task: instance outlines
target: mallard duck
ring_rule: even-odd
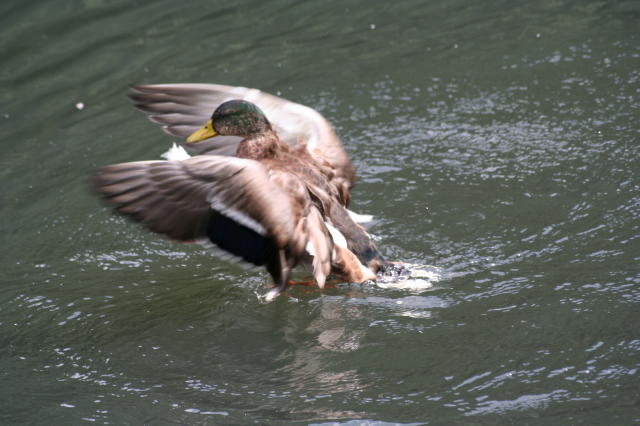
[[[220,136],[215,139],[193,144],[186,143],[186,139],[211,117],[211,111],[224,102],[233,99],[242,99],[257,105],[265,114],[282,141],[293,147],[303,144],[316,161],[329,164],[333,171],[332,183],[347,196],[346,205],[349,205],[348,190],[354,185],[356,178],[354,166],[330,123],[317,111],[311,108],[256,89],[216,84],[157,84],[131,86],[132,92],[128,95],[134,102],[135,107],[148,114],[149,120],[160,125],[164,132],[181,139],[180,145],[192,154],[209,154],[235,156],[241,137],[229,136]]]
[[[363,228],[353,221],[346,208],[350,200],[349,189],[356,179],[353,166],[330,124],[315,110],[256,90],[217,85],[187,85],[136,85],[131,96],[139,108],[151,114],[149,119],[161,124],[167,133],[186,139],[185,146],[189,149],[205,143],[204,154],[181,160],[131,162],[101,167],[93,179],[96,190],[117,207],[117,211],[142,223],[151,230],[179,241],[197,242],[220,249],[228,256],[253,265],[265,266],[274,281],[274,288],[266,294],[270,301],[287,288],[291,270],[300,263],[312,271],[315,283],[322,289],[329,274],[348,282],[362,282],[372,279],[388,265],[373,241]],[[203,114],[205,107],[214,113]]]

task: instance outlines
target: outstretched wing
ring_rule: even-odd
[[[340,140],[327,120],[316,110],[255,89],[214,84],[159,84],[132,86],[130,95],[137,108],[149,114],[150,120],[161,125],[166,133],[184,139],[204,124],[218,105],[230,99],[243,99],[258,105],[265,113],[270,122],[274,125],[280,137],[292,146],[305,142],[309,151],[313,154],[319,153],[351,186],[355,183],[355,170]],[[223,140],[217,138],[211,142],[197,147],[190,145],[189,148],[199,148],[208,152],[221,155],[233,155],[239,139],[235,138]]]
[[[207,155],[195,157],[182,161],[144,161],[111,165],[100,168],[93,180],[96,190],[115,206],[117,211],[147,226],[150,230],[180,241],[192,241],[206,238],[223,250],[246,261],[259,265],[267,262],[267,251],[285,247],[292,237],[295,222],[290,201],[285,192],[270,180],[265,168],[258,162],[239,158]]]

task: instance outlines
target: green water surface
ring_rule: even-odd
[[[119,425],[308,424],[631,424],[640,421],[640,3],[636,1],[342,1],[314,2],[241,0],[199,2],[98,0],[3,2],[0,6],[0,139],[4,153],[0,158],[0,425],[72,425],[90,423]],[[125,96],[129,83],[210,82],[256,87],[318,109],[334,124],[358,167],[360,179],[353,192],[353,210],[376,216],[369,228],[387,258],[437,267],[439,278],[428,291],[344,285],[322,291],[299,288],[267,305],[256,297],[267,290],[267,274],[220,260],[198,246],[174,244],[114,214],[91,192],[86,179],[98,165],[157,158],[173,141],[131,107]]]

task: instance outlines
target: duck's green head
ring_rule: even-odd
[[[221,104],[214,112],[211,118],[203,127],[192,134],[187,138],[187,142],[197,142],[220,135],[227,136],[239,136],[245,138],[271,130],[271,125],[262,111],[254,104],[250,102],[242,100],[231,100]]]

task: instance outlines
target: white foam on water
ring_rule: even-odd
[[[378,276],[375,283],[378,287],[386,289],[393,289],[408,290],[414,292],[420,292],[429,290],[433,288],[434,284],[440,280],[442,276],[440,268],[434,266],[428,265],[402,263],[402,269],[399,274],[384,274]]]

